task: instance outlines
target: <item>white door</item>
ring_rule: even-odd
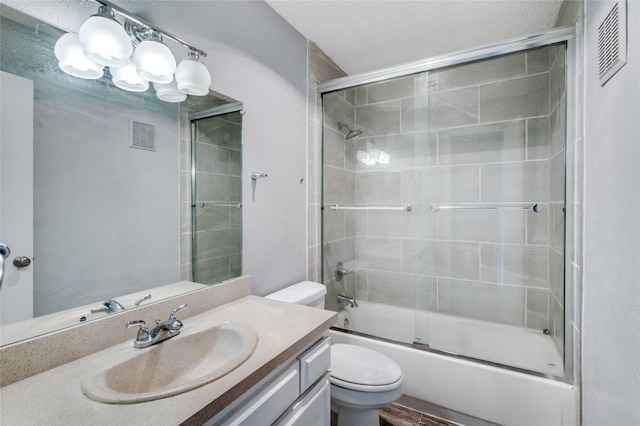
[[[33,260],[33,98],[33,81],[4,72],[0,73],[0,242],[8,246],[11,252],[4,262],[4,277],[0,294],[0,324],[4,325],[33,317],[33,264],[25,267],[16,267],[13,263],[16,258],[23,257]]]

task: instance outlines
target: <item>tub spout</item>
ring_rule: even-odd
[[[339,303],[343,302],[349,302],[352,308],[357,308],[358,306],[357,302],[355,299],[355,297],[349,297],[338,293],[337,300]]]

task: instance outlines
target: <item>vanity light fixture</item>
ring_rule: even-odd
[[[81,27],[78,35],[71,33],[63,35],[57,42],[54,50],[61,69],[68,74],[85,79],[100,79],[104,73],[104,66],[108,66],[112,77],[113,84],[122,89],[135,92],[142,92],[148,90],[149,82],[153,82],[157,97],[168,102],[181,102],[189,95],[202,96],[208,94],[211,77],[205,65],[200,61],[200,57],[206,57],[206,52],[187,43],[175,36],[134,15],[106,0],[92,0],[99,4],[98,13],[88,18]],[[170,39],[188,49],[187,57],[176,68],[176,59],[162,39]],[[116,20],[116,14],[125,20],[122,24]]]
[[[153,86],[156,92],[156,96],[161,100],[167,102],[176,103],[184,101],[187,97],[187,95],[179,90],[178,91],[177,82],[174,80],[168,83],[153,83]]]
[[[379,165],[388,165],[390,162],[390,155],[386,152],[377,148],[373,143],[372,145],[367,151],[357,150],[356,157],[358,161],[362,163],[370,166]]]
[[[97,14],[90,17],[84,22],[80,28],[78,35],[84,51],[88,58],[101,65],[112,67],[117,67],[126,66],[133,51],[133,47],[130,38],[118,21],[116,21],[114,13],[112,9],[106,6],[101,5],[98,10]]]
[[[98,79],[102,77],[104,73],[104,66],[98,64],[87,57],[84,52],[81,44],[78,35],[73,33],[65,33],[56,43],[54,49],[55,56],[57,57],[59,67],[66,73],[73,76],[86,79]]]
[[[169,48],[163,42],[159,32],[155,30],[151,30],[148,35],[135,50],[133,60],[136,65],[138,74],[142,77],[151,82],[164,84],[169,83],[173,80],[173,75],[176,70],[176,62]]]
[[[112,75],[112,83],[121,89],[133,92],[145,92],[149,87],[149,82],[138,74],[135,63],[131,60],[126,66],[117,68],[109,68]]]
[[[206,95],[208,92],[211,79],[209,72],[199,58],[199,54],[193,50],[189,50],[187,57],[181,61],[176,70],[175,74],[175,78],[177,82],[177,87],[180,91],[189,95],[202,96]]]

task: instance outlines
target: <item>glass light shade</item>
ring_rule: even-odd
[[[211,82],[211,77],[207,69],[203,63],[195,59],[186,58],[181,61],[175,72],[175,78],[177,82],[177,87],[180,91],[189,95],[202,96],[209,94],[209,86]]]
[[[162,101],[175,103],[184,101],[187,97],[186,94],[178,90],[176,81],[174,79],[169,83],[164,84],[162,83],[153,83],[153,86],[156,92],[156,96]]]
[[[131,40],[122,26],[115,20],[105,16],[95,15],[90,17],[84,22],[79,31],[79,38],[84,50],[85,54],[96,63],[112,67],[121,67],[127,64],[133,51]]]
[[[137,67],[137,71],[140,76],[149,81],[156,83],[160,83],[164,84],[169,83],[173,80],[173,75],[176,70],[176,62],[169,48],[163,43],[156,39],[143,41],[134,51],[133,59]]]
[[[100,79],[103,75],[103,66],[96,63],[87,57],[84,53],[78,35],[72,33],[68,33],[60,37],[56,43],[54,49],[55,55],[59,62],[58,65],[64,72],[75,77],[87,79]]]
[[[135,92],[143,92],[147,90],[149,86],[149,82],[136,73],[136,66],[132,61],[124,67],[116,68],[110,68],[114,85],[124,90]]]
[[[369,154],[366,152],[361,150],[357,150],[357,154],[356,155],[357,161],[362,162],[360,163],[368,164],[368,163],[370,159]]]

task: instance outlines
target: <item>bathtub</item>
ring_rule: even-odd
[[[349,343],[373,349],[390,357],[400,365],[404,375],[403,394],[474,418],[505,425],[575,425],[577,420],[577,394],[573,386],[551,379],[392,343],[331,329],[332,343]],[[425,318],[421,323],[421,332],[428,331],[431,345],[438,348],[496,362],[509,358],[511,365],[529,363],[529,370],[532,363],[554,363],[561,368],[562,362],[551,338],[541,332],[430,313],[428,327],[424,330]],[[414,310],[358,300],[359,308],[346,308],[338,313],[337,327],[343,328],[347,319],[348,329],[406,343],[412,343],[415,336],[415,314]]]

